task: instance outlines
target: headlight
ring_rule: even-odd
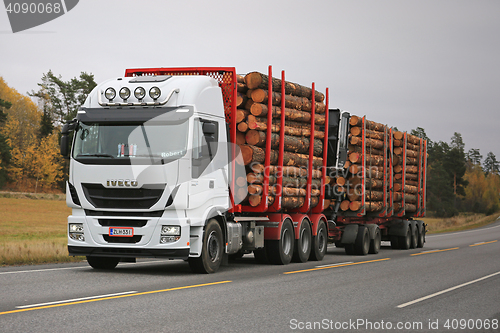
[[[180,235],[181,231],[180,226],[162,226],[161,233],[163,235]]]
[[[69,231],[72,232],[77,232],[82,233],[83,231],[83,224],[79,223],[71,223],[73,224],[69,224]]]
[[[154,100],[158,99],[161,95],[161,90],[157,87],[152,87],[149,91],[149,96]]]
[[[116,93],[115,89],[111,88],[107,88],[105,91],[105,97],[109,100],[113,100],[115,98],[116,94]]]
[[[161,230],[160,243],[163,244],[178,241],[181,237],[181,230],[180,226],[170,226],[162,225]]]
[[[124,88],[121,88],[119,94],[121,98],[125,100],[129,98],[130,96],[130,89],[126,87],[122,87]]]
[[[68,234],[69,238],[74,240],[81,241],[85,241],[84,232],[84,228],[82,223],[70,223],[69,226],[69,230]]]
[[[145,97],[146,93],[145,89],[142,87],[137,87],[134,91],[134,93],[135,97],[139,100],[141,100]]]

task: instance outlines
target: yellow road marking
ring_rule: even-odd
[[[222,281],[218,282],[186,286],[172,288],[152,291],[141,292],[130,294],[93,299],[65,303],[29,308],[20,309],[2,312],[0,312],[0,315],[30,311],[57,307],[71,305],[87,303],[115,299],[136,296],[152,294],[165,292],[179,290],[208,286],[229,283],[233,281]]]
[[[380,259],[367,261],[350,263],[346,263],[344,264],[327,266],[317,267],[309,269],[300,270],[296,271],[285,272],[282,274],[291,274],[305,272],[314,271],[323,269],[327,269],[341,267],[356,265],[361,264],[377,262],[383,261],[390,260],[390,258],[383,258],[385,259]]]
[[[429,251],[413,254],[409,255],[411,256],[415,256],[427,254],[442,252],[447,251],[455,250],[459,249],[459,247],[455,247],[455,248],[444,249],[440,250]]]
[[[483,245],[494,243],[498,241],[499,240],[493,240],[495,241],[483,242],[470,245],[469,246],[471,247]]]

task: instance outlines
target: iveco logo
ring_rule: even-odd
[[[106,185],[109,187],[136,187],[139,185],[138,184],[137,180],[121,179],[113,179],[109,180],[109,179],[106,181]]]

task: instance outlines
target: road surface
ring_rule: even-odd
[[[380,254],[364,256],[347,256],[341,248],[330,247],[323,261],[279,266],[256,264],[251,254],[223,267],[214,275],[194,275],[184,261],[144,260],[134,263],[120,263],[114,271],[95,271],[85,263],[11,267],[0,267],[0,331],[5,332],[271,332],[470,332],[499,332],[500,315],[500,221],[476,230],[428,236],[424,249],[393,250],[384,242]]]

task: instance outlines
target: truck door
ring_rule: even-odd
[[[219,144],[220,130],[220,125],[217,120],[212,120],[201,118],[195,118],[194,121],[192,142],[191,179],[189,190],[189,204],[190,208],[199,207],[209,200],[219,197],[224,197],[227,201],[227,179],[223,176],[227,176],[227,150],[224,144]]]

